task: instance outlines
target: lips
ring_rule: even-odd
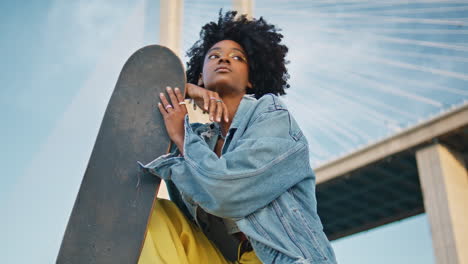
[[[229,67],[223,66],[219,66],[221,67],[217,67],[215,70],[215,72],[219,73],[230,72],[231,72],[231,69]]]

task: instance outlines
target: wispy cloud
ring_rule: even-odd
[[[127,19],[121,19],[127,17],[135,5],[135,1],[124,0],[124,1],[99,0],[67,1],[55,0],[48,14],[47,25],[47,29],[43,32],[51,42],[62,43],[66,43],[67,50],[71,52],[68,57],[63,57],[74,63],[78,63],[83,60],[90,60],[95,61],[97,57],[101,56],[100,52],[102,48],[112,45],[113,38],[127,21]]]
[[[62,44],[59,34],[54,33],[65,16],[69,16],[73,20],[68,37],[73,37],[69,44],[74,46],[74,54],[68,63],[80,63],[81,59],[74,62],[73,58],[83,56],[85,61],[94,57],[96,61],[95,68],[55,126],[48,138],[43,144],[41,149],[30,164],[24,164],[27,168],[24,174],[19,177],[9,197],[6,218],[2,217],[0,225],[9,228],[4,232],[9,245],[5,263],[50,263],[55,261],[65,227],[75,199],[103,114],[119,73],[125,61],[134,51],[143,46],[144,32],[145,1],[140,1],[136,4],[119,6],[110,1],[89,1],[72,4],[57,0],[49,16],[49,33],[51,37],[56,39],[58,45]],[[97,44],[108,46],[103,53],[96,53],[92,45],[102,40],[106,41]],[[24,254],[24,241],[42,241],[28,248],[28,254]],[[118,21],[121,26],[117,27],[109,21]]]
[[[407,1],[368,1],[348,0],[339,2],[326,0],[309,2],[305,1],[284,2],[286,1],[265,1],[256,2],[256,13],[282,28],[289,49],[291,88],[285,98],[306,134],[310,135],[312,164],[316,166],[390,135],[448,108],[452,104],[458,104],[467,98],[468,73],[467,69],[468,55],[466,24],[467,5],[465,1],[445,1],[429,0]],[[327,149],[328,155],[313,153],[317,150]]]

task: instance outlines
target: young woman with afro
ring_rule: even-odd
[[[160,94],[159,110],[164,118],[168,134],[175,144],[170,153],[159,157],[143,167],[144,171],[154,174],[166,181],[172,201],[158,199],[151,218],[139,263],[336,263],[334,254],[317,214],[315,194],[315,177],[310,165],[308,144],[299,127],[284,104],[279,98],[289,86],[285,57],[289,49],[281,43],[282,37],[277,28],[261,18],[251,20],[234,12],[220,13],[218,21],[206,24],[201,30],[200,38],[188,52],[186,95],[209,113],[212,124],[189,123],[184,97],[179,89],[168,87],[167,94]]]

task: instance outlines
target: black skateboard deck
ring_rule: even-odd
[[[179,58],[167,48],[155,44],[136,51],[125,64],[121,72],[107,108],[77,197],[68,223],[57,259],[57,263],[137,263],[144,240],[147,225],[156,196],[160,181],[157,177],[143,176],[138,167],[137,160],[146,163],[167,152],[170,141],[157,106],[159,99],[159,93],[165,91],[166,86],[179,87],[183,93],[185,86],[185,72]]]

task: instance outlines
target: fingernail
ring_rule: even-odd
[[[165,88],[169,91],[170,89],[171,91],[171,87],[168,86],[168,87]]]
[[[177,87],[173,90],[179,91],[179,88]]]
[[[164,94],[162,93],[159,94],[161,95],[159,96],[164,97]]]
[[[218,117],[217,120],[217,122],[220,122],[221,120],[222,119]]]
[[[159,101],[158,104],[159,106],[162,105]]]

